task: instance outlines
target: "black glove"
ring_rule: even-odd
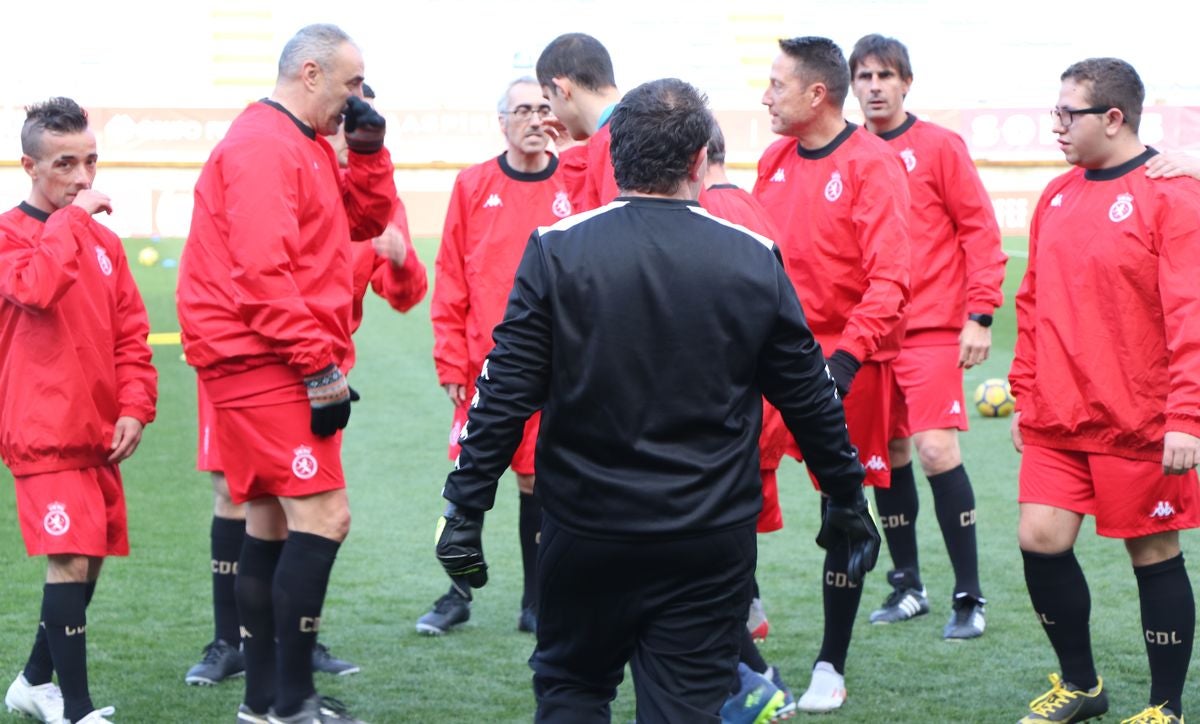
[[[304,383],[311,407],[311,418],[310,429],[315,435],[327,437],[346,427],[351,413],[349,388],[347,380],[336,365],[332,363],[325,368],[304,378]]]
[[[436,556],[454,585],[460,592],[469,597],[469,590],[463,590],[464,585],[474,588],[482,588],[488,581],[487,566],[482,549],[482,528],[484,516],[483,512],[459,507],[452,503],[448,503],[445,511],[439,520],[436,537]]]
[[[852,585],[860,585],[866,573],[874,568],[879,552],[881,540],[873,512],[860,486],[849,500],[836,502],[831,498],[826,503],[819,532],[816,539],[818,545],[827,550],[841,544],[848,544],[850,551],[847,573]]]
[[[852,355],[844,350],[838,348],[827,360],[827,366],[832,377],[840,397],[845,398],[849,391],[855,375],[861,366],[861,362]]]
[[[362,154],[371,154],[379,151],[383,145],[386,122],[383,116],[364,100],[356,96],[351,96],[343,110],[344,120],[344,132],[347,145],[350,150]]]

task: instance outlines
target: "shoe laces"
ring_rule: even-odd
[[[445,613],[457,607],[456,601],[464,600],[461,597],[453,593],[446,593],[435,602],[434,609],[437,613]]]
[[[219,662],[223,654],[223,648],[219,641],[214,641],[205,646],[202,661],[203,664],[215,664]]]
[[[1151,706],[1128,719],[1122,720],[1121,724],[1171,724],[1173,714],[1169,714],[1164,711],[1166,703],[1155,706]],[[1174,721],[1181,721],[1178,718]]]
[[[1053,686],[1048,692],[1030,702],[1030,708],[1033,713],[1044,715],[1050,715],[1082,694],[1082,690],[1073,691],[1066,688],[1059,675],[1053,673],[1048,676]]]
[[[332,658],[332,657],[327,646],[319,642],[315,642],[313,648],[314,655],[319,658]]]
[[[914,590],[902,584],[900,586],[894,587],[892,593],[885,599],[884,608],[891,608],[897,606]]]

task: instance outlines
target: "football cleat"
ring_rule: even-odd
[[[312,665],[313,671],[341,676],[353,675],[361,670],[359,666],[344,660],[334,657],[326,646],[319,642],[315,642],[312,655]]]
[[[884,601],[882,607],[872,612],[869,619],[872,624],[887,624],[905,621],[929,612],[927,593],[924,587],[918,587],[918,582],[907,571],[894,570],[887,573],[887,580],[893,586],[893,590]]]
[[[255,712],[244,703],[239,706],[237,717],[238,724],[269,724],[267,714],[262,714]]]
[[[1029,703],[1030,713],[1019,720],[1018,724],[1035,724],[1039,722],[1078,722],[1100,716],[1107,712],[1109,707],[1107,695],[1103,688],[1103,680],[1098,677],[1097,684],[1093,689],[1084,690],[1062,680],[1058,674],[1053,673],[1048,676],[1053,688]]]
[[[59,724],[63,722],[64,703],[58,686],[51,682],[32,686],[21,672],[8,689],[4,701],[9,712],[26,715],[38,721]]]
[[[767,672],[764,676],[770,680],[784,695],[784,700],[782,705],[774,714],[771,720],[773,722],[783,721],[792,717],[797,713],[797,706],[796,701],[790,689],[785,683],[776,667],[770,666]]]
[[[950,641],[959,641],[977,638],[983,635],[986,626],[985,615],[985,600],[975,598],[967,594],[956,594],[952,607],[950,618],[943,631],[943,639]]]
[[[435,636],[442,635],[454,627],[466,622],[470,617],[470,601],[452,589],[448,593],[439,598],[434,604],[431,610],[419,618],[416,624],[417,633]]]
[[[1183,720],[1182,716],[1177,715],[1164,704],[1149,707],[1130,718],[1122,720],[1121,724],[1183,724]]]
[[[294,714],[283,718],[272,711],[268,714],[267,720],[268,724],[364,724],[359,720],[353,717],[343,703],[334,698],[312,694],[303,704],[300,710]]]
[[[105,717],[112,716],[115,712],[115,707],[109,706],[94,710],[73,724],[114,724],[111,720]]]
[[[722,707],[720,712],[722,724],[765,724],[774,721],[775,716],[784,703],[784,694],[767,678],[755,672],[743,663],[738,663],[738,671],[740,682],[740,690],[731,696]]]
[[[769,622],[765,614],[764,608],[762,604],[761,598],[756,597],[751,600],[747,622],[747,627],[750,632],[753,641],[760,644],[765,641],[769,633]]]
[[[800,711],[815,713],[822,713],[832,711],[841,707],[845,702],[847,695],[844,679],[829,662],[819,661],[814,668],[809,686],[798,702],[797,707]]]
[[[235,646],[228,643],[222,639],[217,639],[204,647],[201,661],[189,669],[185,676],[185,682],[190,685],[212,686],[227,679],[244,675],[244,661],[242,652]]]

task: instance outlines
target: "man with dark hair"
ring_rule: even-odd
[[[1095,668],[1090,639],[1091,600],[1086,578],[1072,550],[1085,514],[1094,515],[1097,534],[1123,540],[1137,581],[1150,677],[1149,707],[1124,721],[1145,724],[1183,721],[1182,695],[1195,637],[1195,600],[1179,544],[1179,530],[1200,527],[1200,497],[1195,469],[1200,451],[1200,293],[1200,184],[1193,178],[1149,179],[1143,166],[1155,152],[1137,137],[1145,87],[1130,64],[1114,58],[1091,58],[1072,65],[1062,75],[1058,102],[1052,110],[1053,130],[1072,169],[1046,186],[1031,221],[1028,269],[1016,297],[1018,335],[1010,377],[1017,405],[1012,424],[1013,445],[1022,456],[1019,478],[1019,540],[1030,599],[1061,666],[1046,694],[1033,700],[1022,722],[1083,721],[1108,711],[1107,692]]]
[[[455,180],[436,263],[436,281],[430,310],[435,338],[433,351],[438,381],[454,406],[449,455],[451,461],[459,455],[459,437],[468,418],[468,404],[476,395],[474,382],[491,347],[492,330],[502,319],[512,280],[530,232],[541,225],[553,223],[573,213],[568,188],[559,170],[559,159],[547,150],[550,140],[544,128],[551,113],[535,78],[523,77],[510,82],[498,104],[498,124],[506,139],[506,150],[497,157],[462,171]],[[538,421],[536,413],[527,424],[520,444],[510,461],[519,492],[519,531],[524,583],[517,629],[533,633],[538,619],[535,575],[541,515],[540,501],[534,492],[535,480],[534,450],[538,437]],[[451,586],[416,623],[417,632],[438,636],[469,619],[472,596],[469,585],[452,577]]]
[[[216,411],[216,435],[233,504],[248,502],[245,533],[235,585],[246,673],[246,695],[237,715],[242,722],[353,722],[343,708],[318,696],[312,682],[312,654],[331,568],[349,528],[349,510],[340,458],[341,431],[349,420],[351,395],[345,375],[350,366],[352,319],[351,238],[368,239],[384,231],[396,198],[391,157],[383,146],[385,120],[360,97],[363,72],[362,54],[342,30],[329,24],[303,27],[283,48],[273,96],[247,107],[214,150],[197,183],[191,229],[181,262],[177,304],[185,352]],[[344,175],[326,137],[337,133],[344,120],[350,154]]]
[[[124,492],[118,464],[136,452],[144,426],[154,420],[157,376],[147,341],[149,322],[118,236],[91,218],[99,211],[112,212],[110,197],[92,188],[98,160],[96,141],[85,112],[72,100],[60,97],[29,107],[21,133],[21,165],[33,183],[28,199],[0,217],[0,354],[0,455],[13,474],[17,511],[28,555],[47,557],[47,571],[35,644],[24,668],[5,693],[6,708],[45,722],[105,723],[114,707],[95,708],[90,697],[86,649],[87,610],[105,557],[129,555]]]
[[[962,461],[957,431],[968,429],[962,372],[986,360],[991,346],[991,316],[1003,300],[1002,286],[1006,261],[992,204],[960,136],[906,112],[904,105],[913,77],[907,49],[900,41],[875,34],[859,39],[849,59],[853,91],[863,111],[866,127],[888,143],[905,163],[911,200],[909,229],[912,246],[911,297],[901,351],[892,363],[896,384],[890,445],[890,486],[875,488],[876,503],[894,565],[887,577],[893,590],[869,619],[878,625],[903,621],[929,612],[928,597],[920,575],[916,528],[919,507],[911,453],[914,444],[932,491],[936,515],[955,575],[950,618],[943,630],[944,639],[959,640],[981,636],[985,628],[985,601],[979,581],[974,493]]]
[[[827,357],[831,373],[844,400],[849,431],[867,471],[867,485],[889,485],[887,444],[893,384],[892,361],[898,353],[903,333],[903,314],[909,295],[908,193],[902,163],[885,142],[844,118],[842,110],[851,78],[839,46],[824,37],[782,39],[762,101],[770,111],[772,131],[786,137],[772,144],[760,158],[754,194],[771,215],[781,233],[779,244],[788,274],[799,293],[814,334]],[[824,636],[810,685],[797,704],[804,711],[830,711],[841,706],[845,698],[844,667],[862,591],[847,575],[848,550],[835,548],[827,551],[823,576]]]
[[[538,564],[539,613],[536,648],[531,658],[538,722],[605,722],[626,662],[632,664],[639,722],[718,722],[734,676],[756,558],[754,523],[761,505],[757,444],[763,394],[779,408],[830,498],[819,542],[828,547],[845,545],[855,550],[854,581],[873,565],[879,541],[861,487],[863,470],[850,444],[836,391],[771,241],[708,214],[695,203],[703,177],[712,119],[703,96],[683,81],[668,78],[638,86],[615,110],[611,121],[613,165],[622,196],[599,211],[578,215],[533,232],[518,270],[504,321],[494,330],[495,345],[482,366],[458,460],[443,489],[448,505],[439,529],[438,555],[448,573],[479,587],[488,579],[480,541],[484,512],[493,505],[497,481],[518,445],[526,419],[541,408],[543,420],[537,452],[538,486],[544,513]],[[778,710],[783,697],[768,681],[752,673],[724,713],[764,722]]]
[[[621,95],[616,85],[612,62],[607,49],[592,36],[581,33],[571,33],[558,36],[543,51],[536,64],[537,79],[552,110],[554,128],[576,140],[587,140],[586,171],[578,176],[582,185],[572,191],[572,200],[576,212],[594,209],[606,204],[616,197],[618,189],[613,177],[609,145],[610,138],[608,122]]]

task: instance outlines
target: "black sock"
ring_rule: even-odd
[[[955,594],[967,594],[978,600],[983,600],[979,579],[977,552],[975,498],[972,486],[962,464],[948,471],[929,476],[938,521],[955,576]]]
[[[1083,689],[1090,689],[1096,686],[1097,680],[1090,640],[1090,593],[1085,576],[1072,549],[1060,554],[1044,554],[1022,551],[1025,577],[1032,605],[1039,618],[1060,662],[1063,680]]]
[[[910,573],[914,588],[921,588],[916,529],[916,521],[919,510],[919,501],[914,478],[912,462],[892,469],[890,488],[875,488],[876,505],[894,569]]]
[[[230,519],[213,516],[211,530],[211,556],[214,626],[214,639],[220,639],[237,647],[239,639],[239,623],[235,587],[237,566],[245,536],[245,521],[241,519]]]
[[[862,586],[850,584],[846,571],[849,565],[849,546],[840,545],[826,551],[823,574],[824,633],[820,652],[816,660],[829,662],[839,672],[843,674],[855,618],[862,598]]]
[[[243,652],[246,677],[244,703],[256,713],[265,714],[275,700],[275,652],[274,609],[272,603],[272,583],[285,541],[268,541],[246,534],[239,562],[235,585],[241,633],[239,637]]]
[[[39,621],[32,650],[23,672],[27,682],[34,686],[50,683],[52,679],[54,668],[46,632],[44,621]],[[94,594],[96,586],[96,581],[90,581],[85,584],[85,609],[90,603]]]
[[[1195,629],[1195,601],[1183,556],[1179,554],[1171,559],[1147,566],[1133,567],[1138,583],[1142,621],[1151,677],[1150,706],[1164,704],[1182,719],[1182,692],[1190,663]]]
[[[48,643],[64,702],[64,717],[72,721],[78,721],[94,710],[89,691],[88,681],[86,647],[86,629],[87,583],[49,583],[44,586],[42,615]]]
[[[533,494],[521,493],[519,497],[519,535],[522,557],[524,581],[521,603],[522,609],[533,607],[536,611],[536,567],[538,544],[538,536],[541,526],[541,501]]]
[[[320,624],[321,612],[331,571],[340,546],[339,542],[313,534],[290,531],[274,579],[272,591],[275,609],[275,632],[278,649],[276,665],[278,687],[274,707],[275,713],[282,717],[297,713],[304,701],[315,693],[312,672],[312,651]]]
[[[744,635],[740,641],[740,651],[739,662],[745,664],[752,670],[761,674],[766,674],[768,669],[768,665],[754,642],[750,631],[743,626]]]

